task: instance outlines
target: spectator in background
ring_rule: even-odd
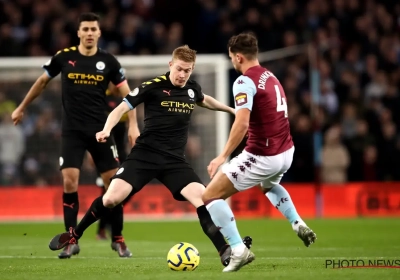
[[[102,14],[102,47],[117,55],[166,54],[177,45],[188,44],[200,54],[211,53],[226,53],[227,40],[234,34],[244,31],[252,31],[258,35],[260,52],[306,43],[312,41],[319,46],[318,63],[320,74],[320,105],[312,104],[308,58],[306,54],[261,63],[276,74],[284,86],[288,101],[289,112],[296,149],[293,165],[285,179],[297,182],[314,181],[313,152],[313,130],[319,127],[324,134],[339,123],[342,130],[341,139],[350,157],[346,180],[399,180],[400,161],[387,158],[387,153],[398,154],[400,150],[398,138],[400,130],[400,1],[356,0],[349,1],[311,0],[298,1],[294,0],[174,0],[174,6],[167,0],[104,0],[92,1],[62,0],[26,0],[21,1],[0,1],[0,57],[31,56],[49,56],[65,46],[76,43],[76,19],[81,12],[90,11]],[[29,110],[23,132],[33,146],[28,145],[21,160],[22,179],[38,177],[42,183],[57,182],[48,163],[34,151],[39,146],[48,152],[59,145],[59,133],[60,111],[53,112],[52,130],[45,132],[51,141],[44,139],[36,122],[42,122],[41,111],[51,103],[54,108],[60,108],[59,87],[55,82],[45,95]],[[20,93],[27,91],[28,84],[23,81],[13,82],[0,79],[0,112],[20,101]],[[191,149],[193,162],[197,160],[195,149]],[[88,169],[88,177],[82,179],[89,182],[93,175]],[[188,145],[197,146],[196,135]],[[231,80],[236,79],[237,73],[231,70]],[[35,128],[35,135],[39,134],[37,138],[30,136]]]
[[[322,182],[327,183],[345,183],[347,180],[347,169],[349,165],[350,161],[349,155],[347,150],[345,146],[341,143],[341,131],[339,126],[333,126],[326,132],[325,137],[325,144],[322,150]]]
[[[25,150],[25,138],[21,127],[14,126],[9,112],[0,114],[0,184],[6,185],[18,183],[17,179],[19,176],[19,165]]]

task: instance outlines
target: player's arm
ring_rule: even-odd
[[[118,90],[121,97],[124,98],[129,94],[130,90],[129,86],[126,79],[125,73],[125,69],[121,67],[121,66],[117,59],[113,57],[111,76],[111,81],[115,86]],[[140,133],[138,127],[136,109],[128,111],[128,126],[129,124],[128,133],[129,143],[133,146],[136,140]]]
[[[223,151],[220,155],[226,159],[237,148],[245,136],[247,132],[249,125],[250,115],[251,111],[246,108],[245,108],[238,110],[236,113],[235,120],[232,126],[228,140]]]
[[[12,115],[12,119],[15,125],[21,121],[23,117],[24,111],[32,101],[36,99],[43,91],[46,87],[49,81],[54,77],[58,75],[61,71],[61,65],[59,53],[58,53],[44,65],[42,66],[45,70],[45,73],[38,77],[38,78],[32,86],[23,100],[17,108],[13,111]]]
[[[138,131],[139,132],[137,120],[136,109],[135,109],[128,111],[129,129],[133,129]],[[124,83],[119,87],[118,88],[119,93],[122,98],[127,98],[125,97],[129,94],[130,90],[128,83]]]
[[[228,140],[223,150],[218,157],[212,160],[207,168],[209,174],[211,179],[213,178],[219,168],[239,145],[243,139],[247,132],[249,125],[250,115],[253,105],[253,100],[257,90],[253,81],[245,76],[240,76],[235,82],[233,86],[233,90],[235,105],[236,116],[230,132]]]
[[[43,91],[51,79],[47,74],[48,73],[43,73],[42,75],[38,77],[38,78],[32,86],[25,97],[21,103],[18,107],[22,110],[25,110],[31,102],[37,98]]]
[[[240,76],[235,82],[233,86],[233,91],[235,107],[236,114],[234,123],[233,123],[228,140],[223,151],[220,156],[224,157],[226,159],[239,145],[243,139],[247,132],[249,125],[250,115],[253,105],[253,100],[255,95],[257,91],[256,87],[254,83],[251,79],[246,76]]]
[[[138,126],[136,109],[134,108],[133,110],[129,110],[128,115],[128,137],[129,143],[130,143],[132,147],[135,143],[140,134],[140,131]],[[122,98],[124,98],[129,94],[130,90],[128,83],[125,83],[118,87],[118,90]]]
[[[235,109],[228,106],[220,102],[212,97],[205,94],[203,94],[204,98],[202,101],[198,102],[197,101],[197,105],[211,110],[221,111],[233,114],[235,114]]]
[[[135,109],[138,105],[146,100],[150,96],[147,92],[146,88],[141,87],[141,88],[137,87],[132,91],[129,92],[123,100],[120,105],[119,105],[109,114],[105,125],[102,131],[97,133],[96,137],[99,142],[105,142],[105,139],[109,137],[111,131],[114,127],[120,120],[123,115],[124,114],[131,110],[131,111]]]
[[[122,102],[108,115],[107,120],[102,131],[110,133],[111,131],[120,120],[123,115],[123,114],[127,113],[130,109],[127,103],[126,102]]]

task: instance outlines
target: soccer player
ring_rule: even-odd
[[[58,250],[70,244],[75,244],[87,228],[106,213],[108,209],[118,205],[127,198],[138,192],[155,177],[167,187],[177,201],[188,201],[197,208],[197,212],[201,227],[219,252],[222,264],[226,266],[229,262],[231,250],[221,233],[215,225],[202,201],[202,197],[205,187],[185,158],[184,152],[188,136],[188,130],[192,113],[196,104],[211,110],[223,111],[234,114],[234,109],[223,104],[208,95],[203,94],[201,87],[195,80],[189,80],[195,65],[196,52],[187,46],[180,46],[173,51],[172,60],[169,64],[170,72],[143,83],[128,94],[122,103],[110,113],[102,131],[92,137],[101,143],[108,141],[110,132],[120,119],[123,114],[133,109],[141,103],[144,103],[145,117],[144,128],[127,158],[122,164],[112,179],[110,186],[105,194],[95,199],[90,208],[80,223],[74,228],[70,228],[68,232],[56,235],[50,242],[49,246],[50,250]],[[251,245],[251,238],[245,238],[244,242],[249,248]]]
[[[19,106],[12,114],[14,124],[18,124],[22,119],[25,109],[34,99],[40,95],[50,80],[61,73],[62,91],[62,125],[61,154],[59,161],[62,174],[64,191],[63,197],[64,222],[66,230],[76,226],[79,206],[78,193],[78,180],[83,159],[86,149],[90,153],[107,189],[111,178],[117,170],[119,165],[118,154],[113,137],[109,137],[105,143],[98,143],[93,135],[102,127],[107,117],[106,110],[106,91],[110,82],[115,85],[123,96],[127,95],[130,91],[121,66],[114,56],[97,47],[97,43],[101,34],[99,24],[99,17],[92,13],[85,13],[80,16],[79,20],[78,35],[80,42],[79,46],[75,46],[61,50],[48,61],[43,67],[45,71],[37,80]],[[126,245],[122,236],[123,217],[122,206],[118,205],[112,210],[112,249],[117,251],[120,257],[128,257],[132,255]],[[63,252],[59,253],[59,258],[69,258],[81,251],[77,243],[66,246]],[[130,128],[130,133],[134,138],[138,133],[136,118],[136,112],[132,111],[129,116],[132,124],[137,126]]]
[[[288,219],[294,230],[307,247],[316,240],[316,235],[305,223],[298,214],[288,192],[279,184],[284,174],[291,165],[294,151],[294,147],[290,131],[285,93],[278,79],[268,70],[260,66],[257,58],[258,52],[257,38],[250,34],[243,33],[231,38],[228,44],[229,56],[235,69],[242,75],[237,78],[233,85],[233,90],[236,114],[235,120],[232,126],[229,138],[222,153],[210,162],[208,169],[209,174],[212,180],[205,190],[202,198],[214,221],[230,244],[232,251],[230,263],[223,271],[228,272],[239,270],[243,266],[255,259],[254,254],[242,244],[233,214],[225,199],[236,193],[259,185],[273,205]],[[247,131],[248,137],[244,151],[225,165],[215,174],[218,169],[241,142]]]
[[[127,131],[128,121],[128,115],[124,114],[116,125],[113,129],[112,132],[117,149],[119,161],[121,162],[125,161],[126,156],[127,156],[125,144],[125,139]],[[122,97],[118,89],[111,82],[106,92],[106,98],[107,108],[108,114],[116,107],[121,103],[124,96]],[[97,234],[97,239],[102,240],[107,240],[106,232],[106,228],[107,230],[111,224],[111,218],[109,214],[99,219]],[[103,195],[105,192],[104,184],[100,176],[96,181],[96,184],[100,187]],[[136,139],[129,139],[132,147]]]

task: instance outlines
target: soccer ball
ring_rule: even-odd
[[[167,257],[167,262],[168,266],[171,270],[178,271],[191,271],[195,270],[198,266],[200,261],[200,256],[198,251],[191,243],[182,242],[173,246],[169,251]]]

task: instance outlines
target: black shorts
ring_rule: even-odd
[[[153,179],[156,179],[166,186],[176,200],[181,201],[186,201],[186,199],[180,194],[181,190],[191,183],[198,183],[203,184],[199,177],[185,160],[181,159],[177,159],[167,156],[161,155],[157,152],[136,148],[138,149],[133,148],[131,153],[128,157],[127,160],[122,163],[119,169],[112,178],[113,179],[117,178],[125,181],[132,185],[133,189],[131,196],[138,192]]]
[[[106,143],[101,143],[97,142],[95,135],[96,132],[74,131],[63,131],[61,143],[60,170],[67,168],[76,168],[80,169],[85,155],[85,151],[88,151],[91,155],[99,173],[102,173],[119,167],[119,161],[117,148],[114,140],[112,136],[108,138]]]
[[[112,132],[116,146],[117,146],[118,155],[120,162],[123,162],[126,158],[127,155],[126,150],[126,146],[127,140],[126,133],[127,131],[125,122],[120,122],[113,128]]]

